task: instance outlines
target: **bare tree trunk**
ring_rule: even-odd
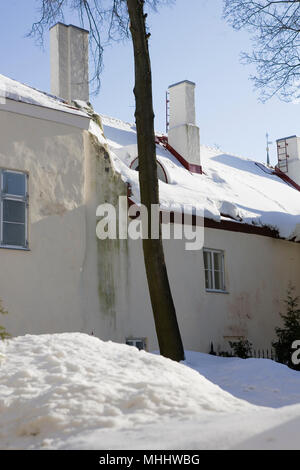
[[[184,359],[184,352],[168,278],[164,256],[160,229],[160,239],[151,239],[151,204],[159,204],[156,152],[154,128],[154,117],[152,95],[152,84],[151,69],[148,45],[148,37],[146,31],[143,0],[127,0],[127,4],[130,21],[130,29],[133,43],[135,68],[135,86],[134,91],[136,103],[136,109],[135,113],[137,132],[139,163],[139,176],[141,199],[141,203],[147,207],[148,213],[148,228],[149,238],[143,240],[143,251],[149,290],[159,345],[161,354],[171,359],[179,361]]]

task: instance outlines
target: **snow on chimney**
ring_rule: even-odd
[[[294,136],[287,137],[277,140],[277,149],[278,161],[277,168],[284,173],[296,183],[300,186],[300,137]]]
[[[199,129],[196,125],[195,108],[195,83],[186,80],[170,86],[169,89],[169,100],[170,116],[168,136],[168,144],[172,147],[190,164],[200,166],[200,136]]]
[[[68,26],[62,23],[58,23],[50,29],[50,49],[51,71],[51,93],[64,99],[69,102],[76,100],[89,101],[89,74],[88,70],[89,32],[81,28],[71,25]]]

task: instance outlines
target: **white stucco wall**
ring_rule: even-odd
[[[0,320],[11,334],[38,333],[64,331],[83,331],[85,324],[85,319],[82,314],[81,296],[82,274],[86,248],[86,216],[84,186],[85,173],[84,150],[84,131],[76,127],[42,119],[38,119],[0,109],[0,167],[29,172],[29,251],[15,250],[0,248],[0,296],[5,307],[9,312],[8,316]]]
[[[12,335],[34,334],[76,331],[92,334],[107,340],[116,336],[117,318],[126,302],[128,287],[127,274],[127,242],[109,241],[102,243],[96,238],[96,209],[99,204],[109,201],[116,205],[118,194],[127,194],[127,187],[113,170],[108,153],[86,129],[86,123],[77,119],[71,126],[70,116],[66,115],[67,124],[63,124],[64,113],[59,113],[60,122],[55,122],[56,112],[43,110],[46,119],[29,116],[31,109],[27,106],[25,116],[23,106],[15,103],[13,112],[0,109],[0,167],[29,173],[29,251],[0,248],[0,297],[9,315],[2,317],[0,321]]]
[[[250,340],[255,348],[270,348],[272,341],[275,337],[274,328],[280,324],[279,311],[283,312],[287,289],[290,281],[297,287],[297,294],[300,295],[300,245],[293,243],[262,236],[214,229],[205,229],[205,247],[224,250],[225,256],[226,293],[206,292],[205,287],[203,251],[185,251],[183,240],[164,241],[166,262],[179,323],[185,348],[208,352],[212,341],[216,350],[228,350],[228,338],[243,336]],[[123,342],[125,337],[147,337],[149,349],[158,349],[143,264],[142,248],[139,242],[129,241],[130,262],[129,285],[127,300],[117,317],[117,329],[115,339]]]
[[[98,143],[96,138],[71,122],[65,124],[0,109],[0,167],[29,172],[29,251],[0,249],[0,297],[9,314],[0,321],[12,335],[78,331],[93,333],[103,339],[124,342],[127,337],[147,338],[149,350],[158,349],[145,274],[141,242],[129,240],[100,241],[96,237],[96,207],[103,202],[110,202],[117,208],[119,195],[127,195],[127,187],[113,170],[107,150]],[[209,293],[205,291],[203,251],[185,251],[185,240],[168,241],[164,243],[167,266],[179,323],[185,348],[208,352],[212,341],[216,350],[228,349],[228,337],[243,336],[249,339],[256,348],[269,348],[274,336],[274,329],[280,322],[279,312],[283,311],[287,288],[290,281],[296,286],[300,296],[300,244],[260,236],[214,229],[205,229],[205,247],[225,251],[226,293]]]

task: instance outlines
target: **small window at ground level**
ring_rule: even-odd
[[[127,338],[126,340],[126,344],[132,346],[133,346],[140,350],[146,350],[146,338]]]
[[[26,248],[28,244],[27,241],[27,212],[28,206],[27,183],[27,175],[26,173],[0,169],[0,246],[5,247]]]
[[[225,291],[225,283],[224,260],[224,252],[219,250],[204,249],[204,258],[205,278],[205,282],[206,290],[213,291]]]

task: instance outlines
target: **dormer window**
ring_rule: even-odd
[[[157,162],[157,171],[158,179],[166,183],[168,183],[168,181],[167,176],[162,164],[158,161]],[[131,163],[130,168],[134,170],[139,171],[139,164],[138,157]]]

